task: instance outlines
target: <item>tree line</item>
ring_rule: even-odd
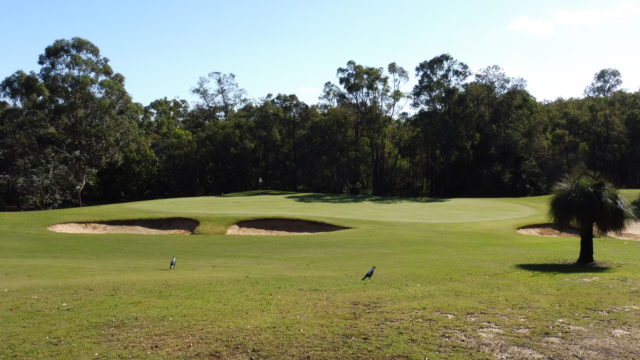
[[[622,187],[640,187],[640,93],[621,90],[621,75],[616,69],[602,69],[586,87],[584,97],[540,102],[528,93],[524,79],[508,77],[498,65],[473,73],[466,64],[446,54],[419,63],[415,69],[417,83],[409,93],[401,91],[410,74],[394,62],[385,68],[365,66],[352,61],[337,69],[337,82],[326,82],[318,104],[306,104],[294,95],[268,95],[258,100],[249,100],[233,74],[213,72],[201,78],[191,91],[198,101],[162,98],[145,105],[133,102],[125,87],[125,78],[110,67],[108,59],[100,54],[98,47],[84,39],[56,40],[39,58],[40,72],[17,71],[0,83],[0,207],[45,208],[168,197],[214,195],[261,188],[291,191],[439,197],[476,196],[521,196],[547,193],[554,182],[577,167],[594,170]]]

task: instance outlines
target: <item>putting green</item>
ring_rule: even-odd
[[[173,199],[152,201],[128,204],[127,207],[154,212],[166,212],[186,214],[212,214],[264,216],[317,217],[399,222],[437,223],[482,222],[527,217],[537,212],[534,208],[513,202],[512,199],[433,199],[424,198],[412,200],[402,199],[366,197],[325,196],[310,194],[296,194],[294,195],[280,195],[237,197],[206,197]]]

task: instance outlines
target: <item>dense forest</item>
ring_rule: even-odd
[[[547,193],[554,182],[575,168],[586,168],[604,175],[620,187],[640,187],[640,92],[621,91],[622,77],[616,69],[603,69],[587,84],[583,98],[539,102],[527,92],[524,79],[507,77],[498,65],[473,73],[468,66],[445,53],[415,66],[416,84],[410,93],[401,92],[409,77],[407,71],[393,62],[384,68],[366,66],[350,61],[337,70],[337,82],[327,82],[317,104],[306,104],[293,95],[267,95],[259,100],[250,100],[231,74],[213,72],[199,79],[192,90],[198,101],[162,98],[145,105],[133,102],[125,87],[125,77],[114,71],[96,46],[83,38],[54,41],[39,58],[40,72],[17,71],[0,83],[0,208],[46,208],[169,197],[211,195],[261,188],[291,191],[439,197],[478,196],[521,196]]]

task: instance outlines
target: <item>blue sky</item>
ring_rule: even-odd
[[[636,92],[640,87],[640,49],[637,38],[640,32],[640,0],[582,1],[471,1],[467,0],[435,1],[402,0],[284,1],[197,1],[193,0],[171,1],[130,0],[126,1],[70,1],[0,0],[3,17],[0,23],[0,79],[18,70],[38,70],[37,57],[56,39],[80,36],[96,44],[115,70],[127,78],[126,88],[135,100],[144,104],[163,97],[193,100],[190,90],[201,76],[213,71],[236,74],[237,83],[254,99],[273,93],[294,93],[308,103],[315,103],[325,81],[336,81],[336,69],[352,59],[363,65],[382,67],[394,61],[414,75],[414,69],[420,62],[444,53],[449,53],[475,70],[494,64],[501,66],[509,76],[522,76],[528,83],[528,90],[539,100],[552,100],[558,97],[579,97],[599,69],[614,67],[622,73],[624,88]]]

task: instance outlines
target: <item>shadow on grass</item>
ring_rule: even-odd
[[[611,267],[600,264],[584,265],[580,265],[572,263],[544,263],[542,264],[520,264],[516,265],[517,268],[530,271],[548,273],[600,273],[610,271]]]
[[[401,203],[409,203],[413,202],[418,203],[428,203],[445,202],[449,200],[444,198],[412,197],[379,196],[369,195],[330,194],[298,194],[287,196],[287,198],[300,202],[309,203],[354,203],[371,202],[384,204]]]
[[[274,195],[282,195],[295,194],[295,192],[288,191],[270,190],[249,190],[251,191],[238,192],[234,193],[222,194],[221,197],[240,197],[253,196]]]

